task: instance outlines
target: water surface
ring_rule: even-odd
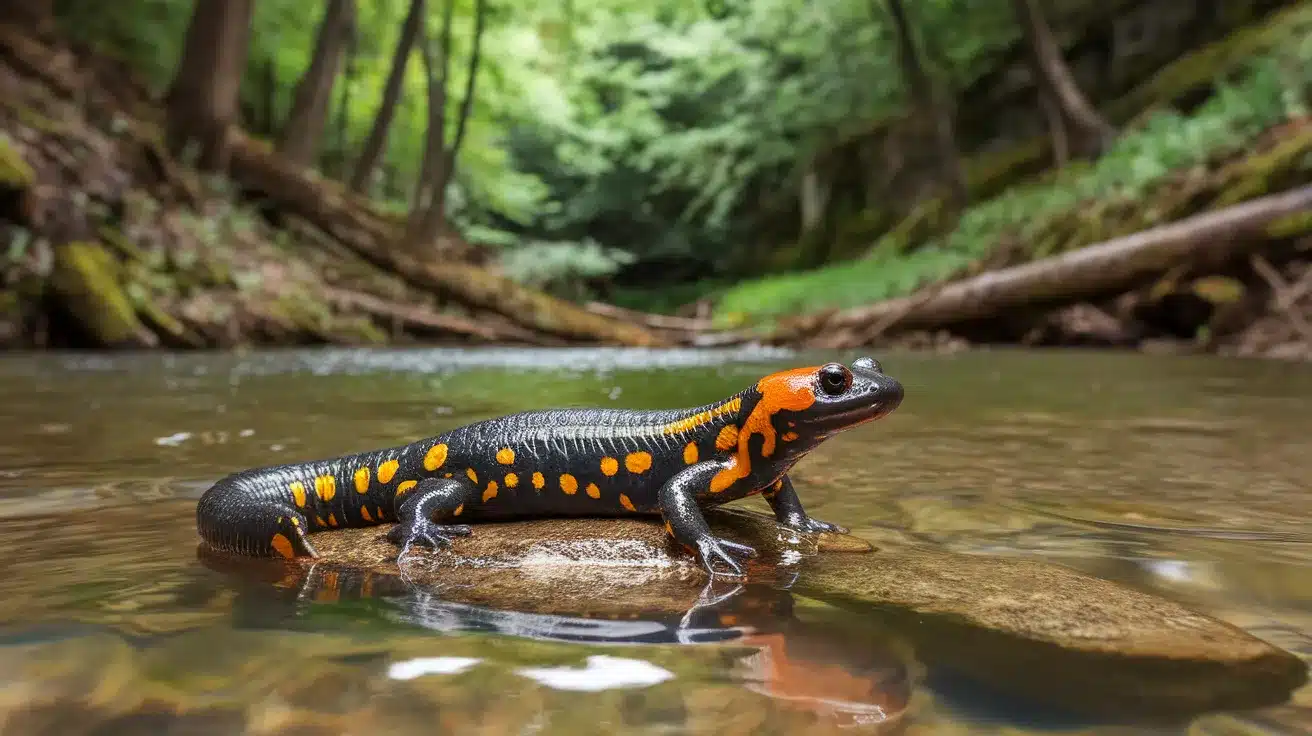
[[[773,589],[751,590],[742,601],[691,627],[681,611],[638,611],[605,620],[559,619],[457,605],[434,591],[292,590],[209,567],[198,560],[193,505],[207,484],[236,469],[393,445],[486,417],[527,409],[577,405],[661,408],[702,404],[735,392],[769,370],[853,355],[587,349],[583,350],[316,350],[227,355],[14,355],[0,360],[0,560],[0,732],[29,734],[282,733],[1183,733],[1181,725],[1098,722],[926,667],[898,641],[881,636],[859,617]],[[1080,353],[975,352],[951,356],[877,355],[908,392],[894,416],[830,440],[794,470],[793,479],[812,516],[838,522],[884,549],[922,543],[966,554],[1042,558],[1179,601],[1312,660],[1312,368],[1256,362]],[[1254,712],[1199,715],[1195,733],[1301,733],[1312,724],[1312,690],[1304,686],[1288,703]]]

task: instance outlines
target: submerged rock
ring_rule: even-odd
[[[868,543],[850,535],[798,535],[760,514],[720,509],[706,515],[714,533],[755,546],[760,554],[747,567],[749,586],[812,599],[859,614],[859,632],[847,620],[829,627],[854,644],[871,636],[907,649],[932,670],[972,681],[984,688],[1089,715],[1177,718],[1213,710],[1281,704],[1308,676],[1301,660],[1232,626],[1159,597],[1062,567],[1039,562],[924,550],[874,551]],[[561,615],[668,621],[734,606],[734,582],[707,584],[707,575],[689,554],[668,543],[658,519],[559,519],[481,525],[446,551],[413,550],[398,568],[395,547],[384,540],[387,526],[315,535],[322,559],[239,561],[205,552],[210,566],[257,569],[282,587],[301,587],[301,600],[411,593],[409,621],[440,629],[454,619],[523,637],[559,636]],[[591,634],[597,638],[630,636],[622,627]],[[788,608],[767,603],[758,623]],[[754,594],[739,597],[739,607],[758,602]]]

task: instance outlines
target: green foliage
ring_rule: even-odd
[[[1270,54],[1251,61],[1240,80],[1220,86],[1210,99],[1190,116],[1164,110],[1148,118],[1142,127],[1121,136],[1112,150],[1092,165],[1073,165],[1056,173],[1049,181],[1008,190],[967,210],[952,232],[909,254],[887,235],[866,259],[805,272],[741,283],[720,295],[717,318],[727,324],[801,311],[852,306],[908,293],[921,286],[950,277],[1009,242],[1036,249],[1062,231],[1085,208],[1114,209],[1118,202],[1133,210],[1141,209],[1143,197],[1169,177],[1244,150],[1262,132],[1283,121],[1304,116],[1312,96],[1312,37],[1304,36]],[[1068,233],[1062,241],[1079,240]]]

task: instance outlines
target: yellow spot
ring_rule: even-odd
[[[424,460],[424,468],[430,472],[438,469],[445,463],[448,453],[448,446],[444,443],[439,443],[431,448],[426,454]]]
[[[281,533],[277,533],[273,535],[271,542],[272,547],[284,558],[292,558],[296,556],[292,545],[289,539]]]
[[[370,471],[368,467],[362,467],[357,469],[354,473],[353,479],[355,488],[359,493],[367,493],[369,488],[370,476]]]
[[[318,497],[325,502],[330,501],[335,495],[336,489],[335,478],[330,475],[320,475],[315,478],[315,492]]]
[[[545,479],[542,473],[538,472],[534,472],[531,479],[533,487],[537,490],[541,490],[545,484]]]
[[[467,468],[466,473],[467,477],[473,482],[478,483],[478,477],[476,471],[472,468]]]
[[[518,476],[514,472],[505,474],[504,480],[505,486],[509,488],[515,488],[518,484]]]
[[[378,466],[377,475],[378,481],[383,484],[390,483],[399,468],[399,462],[394,459],[382,463]]]
[[[490,481],[486,489],[482,495],[482,500],[486,502],[496,497],[498,492],[498,484],[494,481]]]
[[[496,457],[498,463],[505,465],[513,464],[515,457],[515,452],[510,448],[502,448],[497,452]]]
[[[329,526],[336,527],[338,524],[334,514],[330,513],[330,515],[328,518],[328,522]]]
[[[594,499],[599,499],[601,494],[600,495],[600,490],[595,483],[589,483],[586,487],[585,492],[586,490],[587,495]]]
[[[363,519],[368,522],[373,522],[373,519],[367,507],[362,506],[360,511]]]
[[[289,520],[292,525],[295,526],[299,527],[300,526],[300,522],[298,518],[290,518]]]
[[[737,443],[739,432],[738,426],[733,425],[727,425],[721,429],[717,437],[715,444],[717,450],[726,451],[734,447]]]
[[[652,456],[647,452],[641,451],[631,453],[626,456],[625,463],[626,468],[630,473],[640,474],[645,472],[651,468],[652,462]]]
[[[636,508],[628,496],[624,494],[620,494],[619,499],[622,506],[627,510],[631,512],[636,512]]]
[[[409,491],[415,487],[418,482],[414,480],[408,480],[400,483],[397,488],[396,495],[399,496]]]
[[[560,486],[563,492],[568,495],[572,495],[576,493],[578,489],[578,483],[573,475],[567,473],[561,475],[559,480]]]
[[[794,432],[786,432],[781,436],[784,441],[788,442],[795,441],[800,436]]]
[[[456,509],[454,510],[453,515],[458,517],[463,511],[463,503],[458,505]]]
[[[720,416],[737,413],[741,408],[741,397],[736,397],[720,405],[705,411],[700,412],[690,417],[665,425],[661,430],[666,434],[675,434],[684,433],[705,425]]]
[[[698,461],[699,455],[698,448],[695,442],[689,442],[685,447],[683,453],[685,464],[690,465],[694,464]]]
[[[298,508],[304,508],[307,500],[307,492],[304,484],[298,480],[290,484],[290,489],[295,503]]]
[[[618,471],[618,462],[615,458],[609,457],[603,457],[600,463],[600,468],[603,474],[607,476],[614,476]]]

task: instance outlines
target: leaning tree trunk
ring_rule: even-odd
[[[229,129],[237,115],[240,87],[246,60],[254,0],[197,0],[186,35],[182,57],[167,96],[166,142],[171,153],[178,156],[194,143],[198,149],[197,167],[202,170],[221,170],[227,167]]]
[[[412,0],[399,37],[388,78],[385,84],[381,102],[368,137],[348,183],[349,189],[357,193],[364,192],[383,152],[401,93],[410,55],[422,25],[425,6],[424,0]]]
[[[1053,138],[1054,150],[1060,164],[1068,150],[1079,155],[1097,156],[1115,136],[1115,130],[1098,112],[1083,94],[1062,56],[1059,46],[1038,5],[1039,0],[1012,0],[1013,9],[1029,48],[1036,83]]]
[[[354,0],[328,0],[327,9],[320,25],[313,57],[308,68],[297,85],[290,114],[277,148],[288,160],[303,166],[309,166],[317,153],[327,121],[332,92],[339,68],[354,22]]]
[[[445,182],[446,121],[447,87],[449,78],[450,50],[452,34],[454,0],[447,0],[436,58],[430,44],[425,43],[423,48],[427,85],[427,128],[425,149],[412,207],[411,222],[406,245],[414,249],[434,240],[440,232],[442,222],[429,217],[435,198],[439,196],[438,185]]]
[[[912,29],[901,0],[886,0],[886,5],[895,25],[899,60],[908,94],[914,105],[931,124],[942,176],[953,200],[960,206],[968,200],[968,190],[958,154],[950,111],[935,83],[926,70],[916,46]]]

